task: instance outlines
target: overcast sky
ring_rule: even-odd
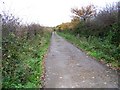
[[[41,25],[50,26],[55,26],[62,23],[63,22],[67,22],[71,20],[71,17],[70,16],[72,15],[71,10],[71,8],[77,7],[80,8],[81,6],[85,6],[91,4],[95,4],[93,5],[100,7],[98,8],[105,6],[105,5],[113,2],[117,2],[119,0],[0,0],[0,10],[3,10],[8,11],[9,9],[9,12],[15,14],[13,15],[19,16],[22,20],[23,18],[23,22],[31,23],[32,22],[40,23]],[[4,1],[4,4],[2,4],[2,1]]]

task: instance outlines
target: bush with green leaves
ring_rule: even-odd
[[[90,17],[88,21],[85,21],[79,20],[79,23],[73,22],[71,20],[71,24],[68,25],[76,24],[71,31],[70,29],[62,30],[59,34],[63,36],[67,39],[74,43],[81,48],[89,52],[88,53],[88,54],[95,57],[99,60],[103,60],[107,63],[113,64],[112,65],[112,66],[117,68],[118,69],[120,65],[120,63],[118,63],[118,60],[120,60],[120,32],[119,21],[118,14],[119,2],[107,5],[106,6],[106,7],[99,11],[95,16],[96,17],[91,18]],[[59,27],[61,26],[60,24]],[[71,27],[70,25],[69,27]]]
[[[100,40],[102,39],[97,37],[91,36],[87,38],[85,37],[79,37],[79,38],[72,34],[68,32],[63,32],[65,33],[61,32],[58,32],[59,35],[63,36],[63,37],[71,42],[77,46],[81,49],[82,49],[88,52],[86,53],[96,58],[98,59],[96,60],[102,60],[106,63],[112,64],[111,65],[112,67],[116,69],[119,69],[120,62],[119,64],[118,61],[120,59],[119,55],[120,56],[119,52],[120,50],[120,46],[118,47],[110,43],[108,39],[107,41],[107,39],[103,41],[104,40]]]
[[[38,24],[34,24],[26,25],[28,26],[18,24],[17,20],[14,16],[10,15],[10,16],[6,14],[6,15],[3,14],[3,25],[2,33],[3,31],[2,42],[2,74],[3,78],[2,83],[2,88],[38,88],[42,87],[42,81],[41,77],[43,73],[43,58],[45,53],[46,53],[50,40],[50,32],[46,31],[43,30],[44,27],[43,27]]]

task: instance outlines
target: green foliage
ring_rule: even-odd
[[[120,46],[118,47],[114,45],[109,42],[109,39],[106,38],[105,40],[100,40],[102,39],[97,37],[91,36],[87,37],[89,38],[83,37],[79,37],[79,38],[68,32],[65,33],[59,32],[59,35],[63,36],[65,38],[76,45],[80,48],[87,51],[87,55],[88,54],[98,59],[99,60],[103,60],[107,63],[109,63],[113,66],[111,67],[119,68],[118,65],[118,61],[120,58]]]
[[[61,33],[58,33],[63,36],[70,41],[74,43],[79,47],[89,52],[88,53],[88,54],[95,57],[99,60],[103,60],[107,63],[113,64],[111,65],[114,67],[119,68],[120,64],[119,62],[118,64],[118,60],[120,60],[120,27],[118,26],[119,22],[117,15],[119,14],[118,11],[118,4],[120,3],[115,3],[111,5],[106,5],[106,7],[99,11],[94,18],[88,18],[90,19],[85,21],[79,20],[79,23],[74,23],[76,22],[71,21],[71,23],[69,27],[73,26],[71,31],[68,27],[69,30],[65,29],[64,31],[63,29]],[[76,9],[75,14],[80,12],[76,12],[79,9]],[[71,25],[74,24],[76,25]]]
[[[43,29],[46,27],[43,27],[38,24],[22,25],[20,25],[20,23],[19,18],[17,18],[11,14],[9,14],[5,12],[3,12],[2,15],[2,37],[2,77],[2,88],[38,88],[42,87],[42,82],[41,77],[43,73],[43,67],[42,60],[47,50],[49,44],[50,36],[50,32],[46,30]]]
[[[3,56],[2,64],[3,70],[2,69],[3,81],[3,88],[37,88],[41,87],[41,76],[43,72],[43,69],[42,60],[45,53],[49,44],[50,33],[45,32],[44,35],[38,35],[31,39],[32,40],[28,40],[25,38],[19,38],[15,37],[12,33],[9,37],[10,38],[5,39],[2,44],[3,46],[2,50]]]

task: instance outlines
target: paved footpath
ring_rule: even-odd
[[[47,56],[45,60],[46,73],[45,80],[45,88],[118,88],[118,76],[115,72],[111,70],[107,67],[101,64],[97,61],[89,57],[83,52],[65,40],[61,37],[56,34],[57,33],[52,33],[52,35],[50,49]]]

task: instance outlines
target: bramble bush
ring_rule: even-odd
[[[50,36],[50,32],[42,30],[45,28],[38,24],[22,25],[20,25],[18,19],[11,15],[8,15],[4,13],[2,16],[3,20],[3,25],[2,33],[3,31],[2,40],[2,74],[3,78],[2,83],[2,88],[38,88],[42,87],[42,81],[41,77],[43,73],[44,70],[43,69],[42,60],[44,56],[44,55],[47,50],[49,43]]]

